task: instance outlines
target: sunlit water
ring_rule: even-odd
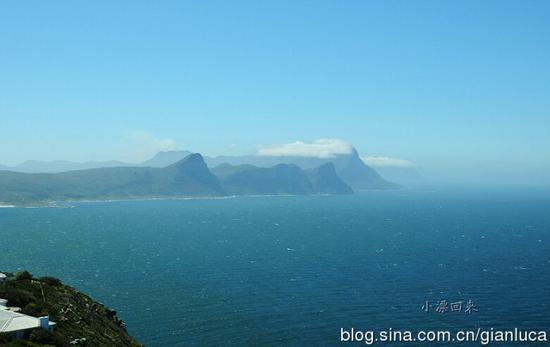
[[[480,189],[476,191],[444,190],[408,190],[364,193],[351,196],[260,197],[203,200],[88,203],[77,204],[74,208],[0,209],[0,269],[8,271],[27,269],[36,274],[56,276],[118,311],[127,324],[130,333],[148,346],[219,345],[225,344],[284,345],[333,345],[339,342],[341,327],[363,329],[498,328],[550,329],[550,195],[548,191],[505,191]],[[457,301],[475,301],[478,311],[472,314],[424,312],[420,308],[427,301],[434,306],[439,300]]]

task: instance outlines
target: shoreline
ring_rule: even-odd
[[[251,198],[274,197],[287,197],[310,196],[327,196],[340,195],[338,194],[303,194],[305,195],[297,194],[272,194],[260,195],[256,194],[254,195],[236,195],[204,197],[199,196],[195,197],[161,197],[139,198],[115,199],[80,200],[69,200],[45,203],[40,205],[0,205],[0,208],[23,208],[27,209],[40,208],[74,208],[76,204],[103,203],[145,201],[170,201],[203,200],[222,200],[238,198]]]

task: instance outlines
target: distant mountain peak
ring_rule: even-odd
[[[152,167],[166,167],[178,162],[193,153],[186,151],[160,151],[154,156],[150,159],[142,163],[141,166]]]
[[[351,154],[345,157],[339,158],[333,162],[340,177],[350,186],[355,189],[394,189],[399,188],[399,185],[388,181],[382,177],[372,168],[364,163],[355,149]]]
[[[199,153],[191,153],[187,155],[184,158],[179,161],[178,162],[203,162],[204,164],[204,159],[202,155]],[[176,163],[177,164],[177,161]]]
[[[321,165],[319,167],[306,170],[306,172],[315,190],[320,193],[329,194],[353,194],[352,188],[347,185],[338,175],[335,168],[334,164],[332,162],[328,162]]]
[[[193,167],[200,168],[204,170],[208,170],[208,168],[206,164],[202,155],[198,153],[192,153],[172,164],[167,166],[167,168],[171,168],[184,167],[189,168]]]
[[[202,155],[198,153],[191,153],[184,158],[171,165],[161,170],[169,172],[173,172],[174,182],[191,182],[198,183],[204,186],[206,186],[218,195],[226,195],[218,179],[210,170],[206,164]]]

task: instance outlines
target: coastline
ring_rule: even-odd
[[[103,203],[122,202],[145,201],[171,201],[194,200],[222,200],[238,198],[251,198],[274,197],[286,197],[309,196],[327,196],[340,195],[338,194],[328,194],[325,193],[321,194],[267,194],[263,195],[259,194],[243,195],[212,196],[210,197],[205,196],[183,197],[159,197],[137,198],[103,199],[70,200],[45,202],[42,204],[16,205],[0,205],[0,208],[24,208],[28,209],[37,208],[75,208],[74,204]]]

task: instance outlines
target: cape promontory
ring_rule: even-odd
[[[117,317],[117,312],[95,301],[88,296],[52,277],[35,278],[28,272],[24,271],[16,274],[2,273],[0,280],[0,346],[7,346],[137,346],[143,346],[128,334],[124,322]],[[32,321],[45,322],[37,327],[33,327]]]

